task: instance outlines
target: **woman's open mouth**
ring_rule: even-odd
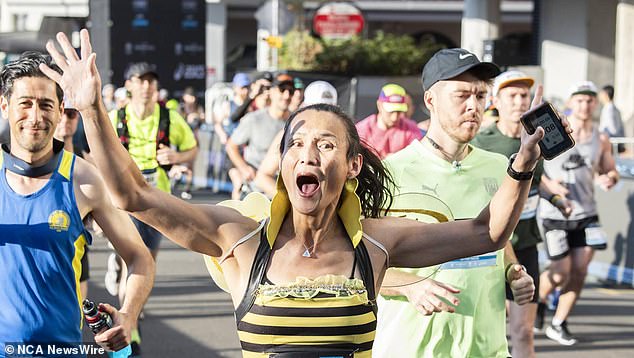
[[[296,184],[298,188],[300,196],[305,197],[310,197],[319,190],[320,184],[317,176],[312,174],[299,174],[296,179]]]

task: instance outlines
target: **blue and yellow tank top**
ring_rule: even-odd
[[[267,357],[303,357],[307,358],[334,357],[370,357],[376,329],[376,312],[373,271],[368,252],[362,241],[354,248],[355,256],[352,276],[334,275],[321,276],[315,279],[299,278],[293,284],[275,285],[267,279],[265,274],[271,254],[271,248],[266,238],[266,230],[261,230],[260,243],[251,270],[248,287],[242,300],[236,311],[237,328],[244,358]],[[362,279],[353,278],[356,266],[359,270]]]
[[[81,271],[80,260],[91,237],[83,226],[73,190],[73,170],[76,156],[65,151],[59,157],[58,164],[49,181],[39,190],[28,195],[21,195],[13,191],[7,183],[5,166],[1,164],[0,177],[0,262],[2,269],[0,280],[0,352],[4,352],[4,342],[81,342],[82,315],[80,309],[79,279]]]

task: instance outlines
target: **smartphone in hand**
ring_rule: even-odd
[[[540,147],[544,159],[550,160],[573,147],[575,144],[574,140],[569,133],[567,133],[561,121],[561,119],[550,103],[545,102],[523,114],[520,118],[521,123],[529,134],[533,134],[537,127],[542,127],[545,132],[544,138],[538,143]]]

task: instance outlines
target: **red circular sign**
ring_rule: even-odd
[[[336,2],[337,3],[326,3],[317,10],[313,19],[313,28],[316,33],[323,38],[332,39],[345,39],[361,33],[364,25],[364,19],[360,10],[352,4]]]

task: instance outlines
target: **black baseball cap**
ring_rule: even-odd
[[[157,79],[159,78],[158,74],[156,71],[156,66],[152,64],[145,62],[141,62],[137,63],[132,63],[128,68],[125,74],[126,81],[134,77],[140,77],[147,74],[151,74],[153,76]]]
[[[255,72],[251,74],[251,83],[255,82],[259,80],[266,80],[270,82],[273,80],[273,75],[271,72],[265,71],[261,71],[263,72]]]
[[[469,71],[476,71],[476,76],[481,79],[486,80],[496,77],[502,72],[496,64],[489,62],[481,62],[476,55],[462,48],[453,48],[451,49],[443,49],[435,53],[433,57],[427,62],[423,69],[422,76],[423,90],[427,91],[437,82],[450,79]]]

